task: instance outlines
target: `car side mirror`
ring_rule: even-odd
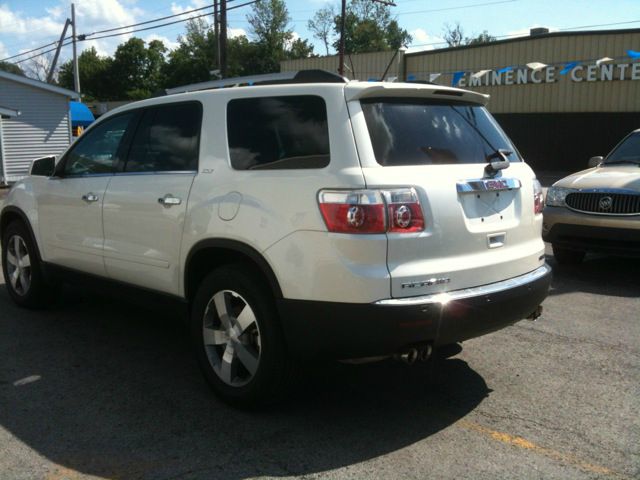
[[[588,166],[590,168],[596,167],[602,163],[604,158],[601,156],[594,156],[589,159]]]
[[[50,177],[54,175],[55,169],[55,156],[46,156],[48,157],[43,157],[33,160],[30,171],[30,175],[35,176],[41,176]]]

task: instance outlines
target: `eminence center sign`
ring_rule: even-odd
[[[466,72],[460,79],[457,86],[466,87],[512,85],[554,83],[564,76],[574,83],[587,82],[625,80],[640,80],[640,62],[628,63],[593,65],[579,65],[568,70],[562,66],[549,66],[535,70],[527,68],[522,68],[499,72],[495,71],[487,72],[482,75],[475,76]]]

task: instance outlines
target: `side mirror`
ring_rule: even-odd
[[[591,157],[588,163],[588,167],[591,168],[596,167],[602,163],[604,159],[602,156],[593,156],[595,157]]]
[[[54,175],[55,169],[55,156],[46,156],[48,157],[43,157],[33,160],[30,171],[30,175],[35,176],[41,176],[50,177]]]

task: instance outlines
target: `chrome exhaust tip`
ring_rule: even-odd
[[[539,305],[530,315],[526,317],[527,320],[534,321],[542,315],[543,310],[543,306],[541,305]]]
[[[419,351],[419,359],[421,362],[425,362],[429,360],[432,354],[432,349],[431,345],[428,345]]]
[[[418,358],[419,354],[418,349],[412,348],[405,352],[395,355],[394,358],[403,362],[409,365],[413,365]]]

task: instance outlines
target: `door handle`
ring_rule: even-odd
[[[181,198],[175,197],[171,194],[166,194],[164,197],[158,198],[158,202],[162,205],[167,207],[180,205],[182,202]]]
[[[88,193],[82,196],[82,200],[89,203],[95,202],[99,200],[99,198],[96,194],[92,193]]]

